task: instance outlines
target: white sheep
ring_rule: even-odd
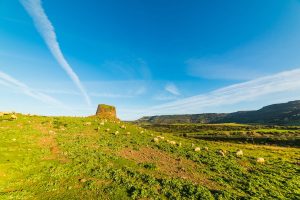
[[[159,140],[156,136],[154,139],[153,137],[153,142],[158,143],[159,141]]]
[[[122,129],[126,129],[126,126],[124,125],[121,126]]]
[[[257,158],[256,161],[257,163],[261,163],[261,164],[265,162],[265,159],[261,157]]]
[[[197,147],[194,149],[196,152],[201,151],[201,148],[199,147]]]
[[[176,145],[176,142],[174,141],[169,141],[168,143],[172,145]]]
[[[196,147],[194,150],[196,152],[198,152],[202,149],[200,147]]]
[[[224,157],[226,152],[227,151],[220,150],[218,151],[219,155],[220,155]]]
[[[10,116],[10,119],[15,120],[17,119],[17,116],[13,114],[13,115]]]
[[[241,157],[243,156],[243,151],[242,150],[238,150],[236,153],[236,156]]]

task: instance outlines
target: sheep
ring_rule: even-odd
[[[196,147],[194,150],[196,152],[198,152],[202,149],[200,147]]]
[[[104,121],[100,121],[102,122],[99,124],[103,126],[105,124]]]
[[[104,131],[109,132],[111,130],[108,128]]]
[[[121,126],[122,129],[126,129],[126,126],[124,125]]]
[[[141,134],[145,133],[143,132],[145,131],[140,131]]]
[[[243,156],[243,151],[242,150],[238,150],[236,153],[236,156],[241,157]]]
[[[261,157],[257,158],[256,161],[257,163],[261,163],[261,164],[265,162],[265,159]]]
[[[82,125],[87,126],[88,126],[92,124],[91,122],[86,122]]]
[[[17,119],[17,116],[13,114],[13,115],[10,116],[10,119],[15,120]]]
[[[159,141],[159,140],[156,136],[154,139],[153,137],[153,142],[158,143]]]
[[[204,147],[204,150],[208,151],[210,149],[208,147]]]
[[[220,155],[224,157],[226,152],[227,151],[220,150],[218,151],[219,155]]]
[[[126,135],[130,135],[131,133],[130,132],[126,132]]]
[[[115,131],[114,134],[114,135],[118,135],[119,133],[119,131]]]
[[[166,139],[162,136],[158,136],[156,137],[162,140]]]
[[[169,141],[168,143],[172,145],[176,145],[176,142],[174,141]]]

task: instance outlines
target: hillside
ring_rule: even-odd
[[[292,101],[287,103],[275,104],[267,106],[255,111],[242,111],[231,113],[212,113],[202,114],[180,115],[168,115],[156,116],[144,117],[136,121],[138,123],[163,124],[188,123],[200,123],[204,124],[209,123],[228,123],[261,124],[286,125],[300,125],[300,100],[296,101]]]
[[[300,194],[299,163],[300,149],[260,145],[226,143],[185,138],[165,133],[159,133],[141,128],[134,125],[116,121],[110,121],[96,117],[79,118],[69,117],[47,117],[16,114],[17,115],[5,115],[0,117],[0,199],[189,199],[248,199],[252,198],[261,199],[298,199]]]

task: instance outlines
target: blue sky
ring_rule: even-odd
[[[268,104],[300,99],[300,2],[296,0],[231,0],[227,1],[217,0],[202,0],[173,1],[165,0],[79,0],[75,1],[65,0],[0,0],[0,110],[4,110],[47,115],[93,115],[99,102],[117,106],[119,115],[123,119],[135,119],[143,115],[215,112],[226,112],[255,109]]]

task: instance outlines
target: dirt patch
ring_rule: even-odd
[[[49,131],[49,128],[47,127],[39,126],[38,129],[43,133],[43,137],[40,139],[39,144],[41,147],[45,148],[49,148],[51,154],[43,158],[46,160],[58,160],[63,163],[65,163],[69,161],[67,157],[62,154],[58,146],[57,142],[55,138],[55,132],[53,131]]]
[[[204,185],[210,189],[221,189],[221,186],[214,182],[208,179],[206,175],[197,172],[197,168],[198,168],[197,164],[190,160],[183,158],[175,157],[166,153],[162,151],[146,147],[136,151],[129,148],[122,149],[118,154],[118,155],[127,159],[133,160],[138,163],[154,163],[158,168],[158,172],[162,174],[166,175],[170,177],[175,177],[184,179],[188,179],[194,183]]]

